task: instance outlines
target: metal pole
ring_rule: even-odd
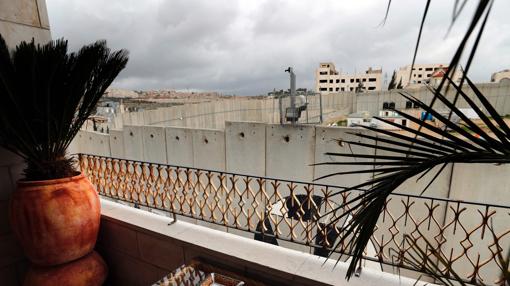
[[[296,114],[295,100],[296,86],[296,82],[295,84],[296,78],[292,67],[290,67],[286,70],[284,71],[289,72],[290,76],[290,109],[292,113],[291,122],[293,124],[295,124],[297,120],[296,119],[294,115]]]

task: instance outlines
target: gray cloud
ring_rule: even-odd
[[[393,69],[410,63],[425,1],[409,0],[394,0],[386,25],[378,26],[384,16],[386,1],[292,0],[237,1],[227,0],[109,0],[47,0],[53,38],[66,37],[73,48],[100,39],[107,39],[112,49],[127,48],[130,52],[130,62],[113,85],[133,89],[189,89],[212,90],[230,94],[253,95],[265,93],[274,88],[288,88],[288,79],[283,70],[288,66],[293,66],[297,72],[299,86],[313,88],[314,71],[320,61],[333,61],[343,72],[361,71],[370,66],[381,67],[390,79]],[[418,62],[448,62],[471,16],[474,5],[473,0],[446,39],[445,34],[450,23],[453,1],[437,1],[432,4],[418,58]],[[510,67],[510,22],[506,21],[506,12],[510,10],[510,2],[498,0],[495,6],[470,74],[476,81],[488,81],[492,72]]]

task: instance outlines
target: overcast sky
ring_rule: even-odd
[[[99,39],[106,39],[113,49],[124,48],[130,50],[130,62],[114,83],[115,87],[131,89],[156,89],[205,90],[218,91],[226,94],[249,95],[264,94],[273,89],[288,88],[288,76],[283,70],[292,65],[297,73],[298,87],[314,88],[314,69],[323,61],[331,61],[343,72],[363,71],[370,66],[383,68],[389,82],[393,70],[400,66],[410,64],[425,0],[393,0],[388,20],[385,26],[380,25],[388,0],[160,0],[47,0],[48,11],[53,38],[66,37],[73,49]],[[470,74],[477,81],[488,81],[492,72],[510,68],[510,22],[507,18],[510,10],[510,0],[496,0],[489,22]],[[472,15],[475,2],[467,6],[461,19],[447,37],[445,36],[451,17],[453,0],[434,0],[432,4],[417,62],[422,63],[448,62]]]

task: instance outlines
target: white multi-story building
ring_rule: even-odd
[[[411,72],[411,65],[404,66],[399,68],[396,72],[395,82],[395,86],[400,86],[403,88],[418,87],[424,84],[434,84],[440,76],[440,79],[442,79],[444,75],[448,70],[448,65],[444,64],[415,64]],[[460,82],[461,76],[462,74],[458,68],[453,77],[454,82]]]
[[[320,67],[316,69],[315,86],[315,91],[325,94],[329,93],[351,91],[353,92],[357,90],[364,91],[381,90],[382,84],[382,69],[374,69],[370,68],[363,73],[351,74],[347,74],[337,71],[333,63],[320,63]]]
[[[499,83],[500,82],[510,82],[510,69],[506,69],[492,74],[491,78],[491,82]]]

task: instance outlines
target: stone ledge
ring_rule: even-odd
[[[345,275],[348,265],[341,262],[335,266],[335,261],[305,253],[268,244],[227,233],[180,221],[174,222],[172,218],[161,216],[102,199],[102,214],[104,219],[120,222],[125,225],[133,226],[148,233],[153,233],[170,238],[183,245],[186,250],[190,245],[216,253],[231,256],[233,260],[246,261],[252,266],[246,266],[246,273],[267,273],[281,279],[287,277],[288,282],[313,281],[317,284],[336,285],[346,284]],[[416,280],[370,269],[364,268],[361,276],[352,278],[348,283],[355,286],[378,285],[394,285],[405,286],[431,284],[422,282],[416,284]]]

